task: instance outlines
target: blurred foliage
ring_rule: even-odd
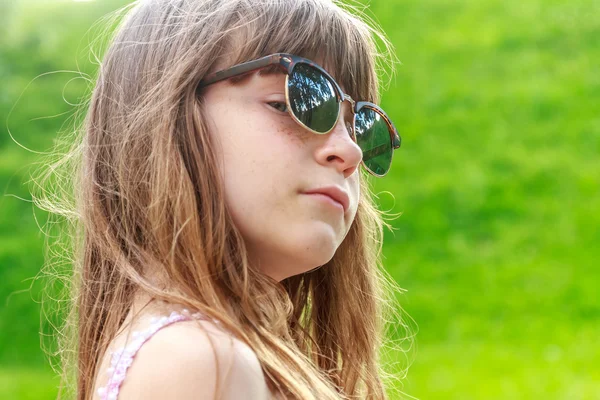
[[[600,399],[600,306],[598,265],[600,232],[600,3],[594,0],[372,0],[369,9],[388,34],[402,62],[381,101],[403,136],[402,148],[395,153],[393,169],[386,178],[374,181],[382,210],[403,215],[392,221],[393,231],[386,231],[384,246],[385,266],[407,292],[397,299],[419,326],[413,360],[403,392],[424,399]],[[127,2],[21,1],[0,3],[0,115],[2,122],[0,141],[0,283],[0,398],[53,398],[55,382],[40,347],[40,332],[51,333],[46,322],[40,320],[39,296],[44,283],[30,284],[44,262],[40,226],[46,216],[28,201],[29,168],[40,156],[17,145],[36,151],[50,151],[60,129],[67,130],[74,123],[72,103],[82,102],[91,82],[71,70],[94,76],[95,67],[86,47],[95,36],[85,33],[96,19]]]

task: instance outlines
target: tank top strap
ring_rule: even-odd
[[[97,392],[101,400],[117,400],[119,389],[125,378],[127,370],[131,365],[136,354],[145,342],[161,329],[171,324],[181,321],[199,318],[203,318],[202,313],[190,313],[186,308],[182,312],[172,311],[169,316],[153,317],[150,321],[150,325],[143,330],[132,332],[131,336],[132,342],[114,351],[110,352],[111,358],[110,367],[106,370],[109,377],[106,386],[98,388]]]

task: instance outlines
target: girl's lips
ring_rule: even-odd
[[[331,197],[327,195],[320,193],[311,193],[309,194],[305,194],[305,195],[313,197],[314,199],[326,204],[328,204],[343,212],[344,212],[344,208],[343,204],[337,201]]]
[[[313,189],[303,192],[306,194],[319,194],[328,197],[334,201],[342,205],[344,212],[348,211],[349,205],[349,196],[344,190],[337,186],[327,186]]]

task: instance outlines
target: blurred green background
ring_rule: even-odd
[[[384,246],[385,264],[396,281],[408,291],[397,298],[419,327],[411,364],[402,392],[423,399],[600,399],[600,273],[598,269],[600,227],[600,3],[596,0],[372,0],[369,10],[388,34],[402,63],[381,102],[401,132],[404,146],[395,153],[393,169],[385,179],[375,181],[381,208],[402,216],[393,221],[394,231],[387,231]],[[84,34],[100,16],[128,2],[112,0],[86,2],[20,0],[0,3],[0,189],[0,399],[54,399],[57,381],[40,346],[40,333],[50,333],[48,323],[40,320],[40,294],[45,284],[33,280],[44,262],[42,225],[46,215],[32,205],[27,181],[40,152],[50,151],[59,131],[72,123],[73,104],[85,93],[87,82],[72,71],[95,72],[86,48],[91,38]]]

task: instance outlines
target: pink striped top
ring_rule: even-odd
[[[181,321],[204,317],[199,313],[195,313],[191,314],[186,308],[181,312],[173,311],[169,316],[157,317],[152,318],[150,326],[141,331],[136,331],[132,333],[132,337],[133,341],[123,347],[109,353],[111,357],[110,367],[106,371],[109,377],[106,386],[98,388],[97,392],[101,400],[117,400],[119,389],[125,378],[127,370],[131,365],[136,354],[143,344],[162,328],[174,323]],[[217,324],[221,323],[218,320],[212,319]]]

